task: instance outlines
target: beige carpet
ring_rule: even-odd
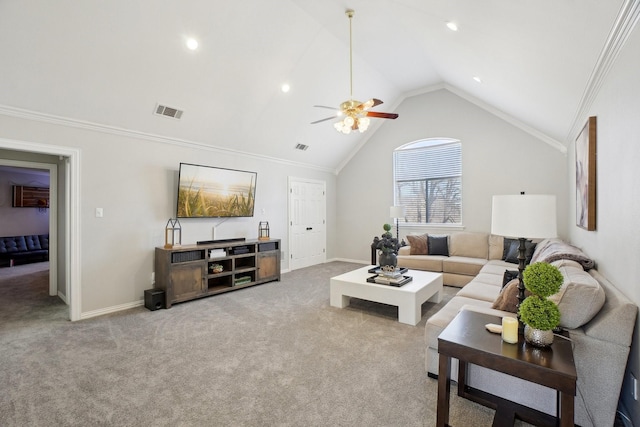
[[[431,426],[435,424],[437,382],[427,377],[424,368],[424,322],[440,306],[425,302],[422,322],[415,327],[398,323],[396,307],[354,299],[346,310],[329,306],[329,278],[360,266],[355,264],[335,262],[286,273],[280,281],[177,305],[168,310],[149,311],[142,307],[78,322],[67,321],[67,307],[58,299],[47,295],[46,268],[22,276],[0,270],[0,426],[410,426]],[[451,424],[457,426],[489,426],[492,422],[493,411],[459,398],[452,392]],[[446,288],[445,303],[458,289]]]

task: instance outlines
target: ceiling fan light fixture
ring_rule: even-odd
[[[372,112],[368,109],[384,103],[375,97],[365,102],[361,102],[353,99],[353,65],[352,61],[353,57],[351,23],[353,17],[354,11],[350,9],[346,9],[346,14],[349,19],[349,70],[350,96],[349,100],[342,102],[336,112],[337,117],[345,116],[342,120],[334,123],[334,127],[339,133],[348,134],[357,129],[360,133],[367,131],[371,120],[366,116],[388,119],[396,119],[399,114],[391,113]],[[325,118],[311,122],[311,125],[333,119],[332,117]],[[320,105],[314,105],[314,107],[333,109],[332,107],[327,107]]]
[[[368,128],[370,123],[370,119],[366,117],[363,117],[358,119],[358,128],[360,132],[361,133],[365,132]]]

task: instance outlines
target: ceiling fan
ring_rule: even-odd
[[[369,117],[389,119],[396,119],[399,114],[368,111],[372,108],[383,103],[380,99],[373,98],[365,102],[361,102],[353,99],[353,69],[352,60],[353,56],[352,49],[352,33],[351,26],[354,10],[348,9],[345,13],[349,19],[350,57],[349,56],[350,70],[350,99],[340,104],[339,108],[318,105],[314,105],[314,107],[330,109],[336,111],[336,115],[312,122],[314,124],[334,119],[336,116],[345,118],[334,124],[337,131],[348,134],[356,130],[362,133],[367,130],[369,123]]]

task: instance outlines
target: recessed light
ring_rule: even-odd
[[[456,23],[449,21],[451,22],[447,22],[446,25],[451,31],[458,31],[458,27]]]
[[[186,42],[186,46],[191,50],[196,50],[198,47],[198,42],[197,40],[193,38],[189,38]]]
[[[282,83],[281,89],[283,93],[286,93],[290,91],[290,85],[286,83],[284,83],[283,85]]]

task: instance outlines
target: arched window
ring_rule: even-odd
[[[405,211],[404,223],[423,224],[462,224],[462,174],[461,141],[447,138],[434,138],[421,140],[406,144],[394,150],[393,156],[394,164],[394,177],[395,205],[403,206]]]

